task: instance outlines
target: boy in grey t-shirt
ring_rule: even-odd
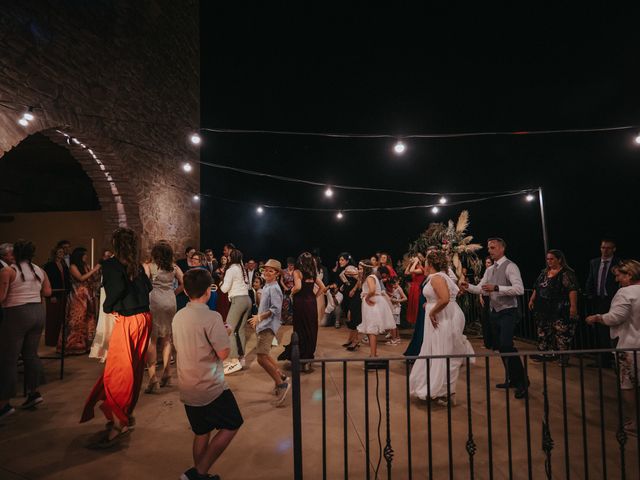
[[[238,406],[224,379],[223,366],[222,362],[229,354],[229,338],[220,314],[209,309],[207,303],[210,297],[212,280],[210,273],[203,269],[191,269],[184,276],[184,288],[190,302],[174,316],[172,325],[173,339],[176,352],[178,379],[181,400],[184,404],[188,420],[195,435],[193,449],[194,466],[181,475],[181,480],[195,480],[218,478],[208,476],[208,471],[233,439],[243,422]],[[220,431],[211,439],[211,432],[216,429]]]
[[[281,312],[283,300],[283,295],[277,281],[277,277],[282,269],[279,261],[271,259],[265,263],[263,274],[266,283],[262,290],[262,294],[257,316],[256,314],[247,322],[256,329],[257,341],[256,351],[259,365],[271,376],[275,383],[274,393],[276,397],[273,403],[276,407],[282,405],[290,388],[289,379],[280,371],[276,362],[270,355],[271,346],[277,332],[281,325]]]

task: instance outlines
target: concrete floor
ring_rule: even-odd
[[[20,411],[0,423],[0,479],[140,479],[144,478],[175,479],[191,464],[192,435],[175,385],[151,396],[142,394],[136,410],[137,428],[117,450],[95,451],[85,447],[103,429],[102,417],[82,425],[78,423],[83,402],[101,370],[101,365],[88,357],[70,357],[63,382],[57,379],[58,361],[44,361],[49,383],[40,389],[46,401],[33,411]],[[507,398],[505,392],[492,387],[503,379],[501,360],[493,358],[489,362],[491,422],[487,422],[486,365],[482,358],[470,369],[471,409],[467,408],[466,370],[462,371],[457,389],[458,405],[451,410],[453,478],[469,478],[469,458],[465,446],[468,439],[469,411],[477,451],[474,456],[475,479],[489,478],[489,453],[488,428],[491,424],[493,478],[514,478],[527,478],[527,438],[525,402],[509,398],[510,433],[507,429]],[[246,422],[227,451],[212,470],[226,480],[293,479],[291,399],[282,409],[270,406],[272,383],[250,354],[250,368],[227,378]],[[349,478],[365,478],[366,459],[365,376],[368,382],[371,479],[378,460],[376,373],[364,374],[360,361],[347,365],[347,449],[344,448],[344,413],[343,364],[327,363],[325,368],[326,432],[326,478],[344,478],[344,451],[348,453]],[[579,368],[567,368],[567,424],[566,437],[563,419],[561,368],[548,364],[548,379],[551,433],[554,443],[551,466],[553,478],[565,478],[565,436],[568,446],[569,472],[573,478],[585,478],[585,450],[590,478],[603,478],[600,414],[597,371],[585,370],[586,449],[583,444]],[[405,362],[392,362],[389,370],[391,445],[394,451],[392,478],[410,479],[408,464],[411,459],[413,479],[427,477],[429,464],[428,433],[429,414],[426,402],[410,400],[411,434],[409,439],[407,415]],[[304,473],[306,479],[323,478],[322,437],[322,368],[317,365],[314,373],[302,376],[302,402]],[[605,457],[608,478],[621,478],[621,456],[615,435],[617,427],[617,401],[613,372],[605,371],[603,376]],[[544,455],[541,445],[543,403],[541,365],[530,365],[531,390],[529,406],[532,478],[544,478]],[[431,403],[431,464],[434,478],[449,478],[448,410]],[[340,346],[346,335],[346,329],[321,328],[317,357],[343,357],[347,354]],[[625,445],[626,478],[640,478],[638,471],[639,452],[635,437]],[[383,370],[378,374],[382,412],[381,435],[383,448],[386,442],[384,389],[385,377]],[[399,347],[381,346],[380,356],[400,355],[407,343]],[[365,346],[351,356],[364,359],[369,349]],[[383,457],[378,478],[387,478],[386,464]],[[290,327],[283,328],[285,344],[290,334]],[[477,352],[485,352],[474,342]]]

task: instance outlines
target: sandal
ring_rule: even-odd
[[[157,381],[153,382],[149,382],[148,386],[145,388],[144,393],[147,394],[151,394],[155,392],[159,387],[159,382]]]
[[[118,433],[114,438],[109,439],[109,433],[106,434],[102,439],[95,443],[89,446],[94,449],[106,449],[111,448],[117,445],[124,438],[130,434],[131,430],[126,427],[117,427],[113,424],[112,429],[118,431]]]

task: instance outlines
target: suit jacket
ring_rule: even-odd
[[[217,270],[219,265],[217,260],[214,260],[210,265],[208,261],[206,262],[205,262],[204,266],[209,272],[213,277],[215,271]]]
[[[585,291],[588,297],[597,297],[598,276],[599,274],[601,257],[597,257],[590,261],[589,273],[587,278]],[[619,287],[615,280],[615,277],[612,271],[612,267],[618,264],[621,258],[613,256],[609,264],[605,282],[605,289],[608,297],[610,298],[614,296]]]

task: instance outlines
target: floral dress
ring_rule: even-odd
[[[88,353],[96,333],[97,320],[96,291],[97,275],[94,275],[84,281],[78,281],[71,275],[71,289],[67,303],[66,316],[66,324],[65,353],[75,355]],[[63,340],[62,335],[58,347],[59,352],[61,349],[61,343]]]
[[[289,271],[288,269],[285,269],[282,274],[282,282],[285,287],[283,298],[284,298],[282,307],[282,311],[281,316],[283,324],[288,324],[292,323],[293,309],[293,303],[291,299],[290,291],[294,286],[294,280],[293,271]]]

